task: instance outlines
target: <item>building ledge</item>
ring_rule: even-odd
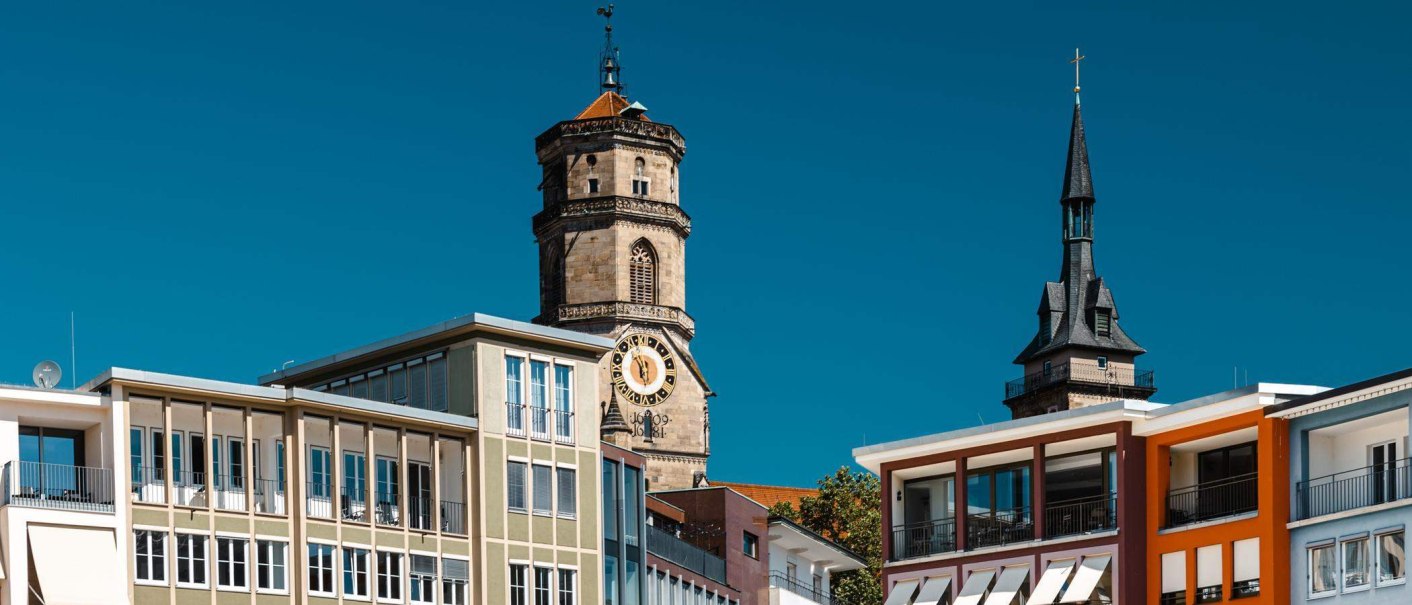
[[[1157,532],[1157,535],[1166,535],[1189,531],[1202,529],[1208,527],[1252,519],[1256,518],[1259,514],[1259,510],[1245,513],[1192,523],[1176,527],[1162,529]]]
[[[1061,546],[1066,544],[1110,537],[1116,537],[1119,533],[1118,529],[1067,536],[1052,539],[1023,541],[999,546],[980,548],[972,550],[954,551],[921,557],[910,558],[896,561],[889,560],[884,563],[884,568],[948,561],[960,558],[966,558],[1039,547]]]
[[[1356,508],[1287,523],[1286,528],[1290,530],[1353,517],[1377,513],[1389,510],[1412,506],[1412,499],[1403,499],[1390,502]]]

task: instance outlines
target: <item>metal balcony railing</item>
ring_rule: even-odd
[[[146,467],[134,467],[131,471],[131,491],[134,502],[162,504],[166,502],[166,485],[165,476],[162,468]]]
[[[1117,494],[1104,494],[1098,496],[1086,497],[1046,503],[1044,520],[1045,538],[1051,538],[1117,529]]]
[[[466,535],[466,509],[463,503],[443,500],[441,503],[441,528],[442,532],[455,534]]]
[[[341,517],[344,521],[361,522],[367,522],[367,488],[350,487],[346,486],[340,487],[339,510]]]
[[[1256,511],[1258,506],[1257,489],[1257,472],[1211,481],[1170,491],[1167,500],[1167,515],[1165,527],[1169,528],[1229,516]]]
[[[1403,459],[1332,474],[1296,483],[1298,499],[1296,516],[1300,520],[1403,499],[1412,498],[1412,459]]]
[[[334,500],[331,483],[326,479],[306,482],[306,514],[311,517],[330,519],[334,518]]]
[[[408,528],[418,530],[429,531],[433,530],[432,515],[433,507],[432,509],[433,500],[428,497],[411,496],[407,499],[408,505],[407,516]]]
[[[530,434],[532,438],[539,440],[550,440],[550,412],[549,408],[538,405],[530,405],[528,408],[530,424]]]
[[[285,495],[283,487],[283,481],[276,479],[254,479],[251,484],[254,490],[255,512],[269,514],[286,514]]]
[[[114,512],[114,500],[115,492],[112,471],[108,469],[24,461],[13,461],[5,463],[0,480],[4,482],[0,493],[6,505],[105,513]]]
[[[670,561],[720,584],[726,584],[726,564],[724,559],[679,538],[654,526],[647,526],[647,548],[649,553]]]
[[[1155,390],[1154,374],[1152,370],[1121,367],[1110,365],[1105,368],[1100,368],[1095,365],[1062,363],[1052,366],[1049,370],[1032,373],[1021,378],[1009,381],[1005,384],[1006,399],[1010,399],[1055,383],[1070,382],[1101,386],[1110,386],[1118,390],[1119,395],[1124,387],[1137,391]]]
[[[787,590],[805,599],[821,605],[845,605],[842,601],[836,600],[831,595],[829,587],[825,586],[816,591],[813,586],[805,584],[796,578],[789,577],[787,573],[774,571],[769,574],[769,587]]]
[[[968,515],[966,521],[967,549],[1004,545],[1019,542],[1034,540],[1034,526],[1029,506]]]
[[[554,440],[559,443],[568,444],[574,444],[573,420],[574,412],[566,410],[555,409],[550,411],[554,419]]]
[[[399,526],[401,521],[401,495],[394,492],[378,492],[375,496],[375,517],[377,525]]]
[[[523,437],[526,435],[525,412],[525,405],[518,403],[506,402],[506,435],[514,437]]]
[[[944,518],[894,527],[892,531],[892,560],[896,561],[956,551],[956,518]]]

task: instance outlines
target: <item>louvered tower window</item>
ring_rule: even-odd
[[[633,245],[630,256],[630,301],[634,303],[647,304],[656,304],[655,295],[655,274],[656,256],[650,244],[644,240],[640,240]]]
[[[1111,333],[1111,311],[1104,309],[1097,309],[1095,312],[1095,332],[1097,336],[1108,337]]]

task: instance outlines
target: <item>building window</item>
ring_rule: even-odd
[[[520,564],[511,564],[509,567],[509,605],[527,605],[527,566]]]
[[[402,554],[378,550],[377,555],[377,594],[379,601],[401,601],[402,573]]]
[[[248,550],[248,540],[235,538],[227,538],[217,537],[217,586],[222,589],[243,590],[248,590],[248,574],[247,570]]]
[[[554,391],[555,435],[558,442],[573,443],[573,402],[572,398],[573,380],[573,369],[570,365],[554,364]]]
[[[1308,548],[1308,562],[1309,594],[1310,598],[1331,595],[1337,592],[1338,586],[1338,577],[1335,547],[1332,543]]]
[[[469,579],[469,562],[464,560],[442,558],[442,605],[466,605],[467,599],[466,595]]]
[[[558,605],[576,605],[576,594],[575,590],[576,574],[575,570],[565,569],[560,569],[558,572]]]
[[[553,515],[553,487],[552,483],[553,469],[546,465],[534,464],[533,469],[533,499],[534,513],[541,515]]]
[[[208,538],[203,535],[176,533],[177,550],[177,586],[201,588],[207,587]]]
[[[135,576],[136,580],[143,583],[166,584],[165,572],[166,568],[166,533],[162,531],[146,530],[134,530],[135,550]]]
[[[409,600],[414,603],[435,603],[436,572],[436,558],[430,556],[411,554],[410,559],[409,582]]]
[[[649,195],[649,187],[650,181],[645,174],[645,163],[644,159],[639,157],[635,161],[634,173],[632,181],[632,190],[634,195],[643,196]]]
[[[131,479],[135,486],[143,482],[142,464],[143,462],[143,429],[140,427],[132,427],[130,430],[130,469]]]
[[[524,368],[525,358],[506,354],[505,361],[506,374],[507,434],[515,436],[521,436],[525,435],[524,426]]]
[[[1111,311],[1104,309],[1097,309],[1095,312],[1095,332],[1097,336],[1104,337],[1110,336],[1111,332]]]
[[[518,461],[507,461],[508,508],[514,512],[527,512],[527,505],[526,485],[527,463]]]
[[[552,605],[552,584],[553,570],[545,567],[535,567],[534,588],[534,605]]]
[[[1098,369],[1108,369],[1108,358],[1105,356],[1098,356],[1096,359]]]
[[[288,544],[282,541],[266,540],[258,540],[257,545],[257,588],[261,591],[284,592],[288,590],[287,575],[287,560]]]
[[[656,304],[655,291],[655,270],[657,258],[653,247],[645,240],[640,240],[633,245],[630,254],[630,302],[644,304]]]
[[[369,595],[369,551],[365,549],[352,548],[344,546],[342,550],[343,554],[343,565],[342,569],[343,581],[343,592],[345,596],[367,599]]]
[[[639,546],[642,520],[643,492],[642,470],[633,466],[623,465],[623,528],[624,542],[629,546]],[[627,570],[630,576],[628,580],[633,582],[635,562],[627,561]],[[625,595],[625,604],[633,605],[634,592],[628,591]]]
[[[743,550],[744,554],[750,557],[758,559],[758,538],[756,535],[749,532],[743,532]]]
[[[1048,361],[1043,362],[1042,369],[1043,376],[1047,378],[1052,375],[1052,361]]]
[[[1197,585],[1195,603],[1203,603],[1218,602],[1223,600],[1223,587],[1224,569],[1222,565],[1222,545],[1213,545],[1196,548],[1197,570]]]
[[[1039,329],[1040,343],[1044,345],[1052,341],[1052,324],[1051,313],[1047,312],[1041,312],[1039,319]]]
[[[593,194],[599,193],[600,189],[599,180],[598,178],[587,178],[588,189],[588,193]]]
[[[1161,554],[1160,605],[1185,605],[1187,580],[1186,575],[1186,551],[1178,551]]]
[[[576,469],[560,467],[556,469],[557,475],[557,494],[558,516],[566,518],[574,518],[576,514]]]
[[[1345,593],[1367,589],[1370,583],[1369,562],[1369,539],[1364,537],[1341,542],[1342,570],[1342,588]]]
[[[548,409],[549,387],[549,362],[533,359],[530,362],[530,389],[529,394],[530,406],[531,436],[537,439],[547,440],[549,436]]]
[[[1403,530],[1394,532],[1381,534],[1376,537],[1377,557],[1377,581],[1379,585],[1396,584],[1406,582],[1406,571],[1405,534]]]
[[[316,386],[312,390],[436,411],[448,412],[448,374],[446,352],[438,352],[432,354],[407,360]]]
[[[334,546],[330,545],[310,543],[307,548],[308,555],[307,562],[308,589],[311,594],[318,594],[328,596],[335,594],[336,589],[334,583]]]

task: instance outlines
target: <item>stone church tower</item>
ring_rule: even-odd
[[[685,152],[684,139],[674,127],[648,119],[646,108],[623,97],[616,48],[612,46],[610,24],[600,59],[602,93],[572,119],[557,123],[536,138],[536,151],[542,171],[543,208],[532,220],[540,258],[540,314],[534,322],[614,338],[619,345],[601,361],[600,415],[611,419],[613,437],[627,436],[627,446],[649,458],[647,477],[652,490],[690,488],[705,474],[710,432],[707,398],[713,395],[688,348],[695,333],[694,321],[685,311],[685,242],[691,231],[690,217],[680,208],[678,168]],[[589,413],[590,406],[579,406],[580,413]]]
[[[1146,352],[1120,327],[1114,297],[1102,278],[1095,273],[1093,254],[1093,219],[1095,202],[1077,85],[1069,148],[1060,202],[1064,253],[1060,280],[1046,283],[1038,308],[1037,333],[1013,362],[1024,366],[1025,377],[1007,383],[1005,404],[1011,409],[1014,419],[1125,398],[1147,400],[1155,391],[1152,371],[1135,367],[1135,358]]]

